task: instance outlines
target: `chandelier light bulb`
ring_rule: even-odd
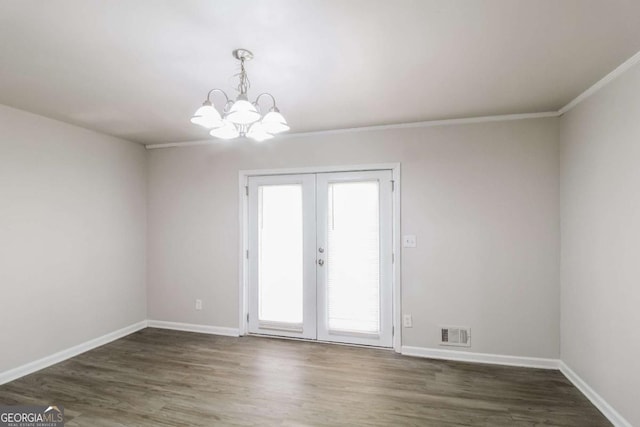
[[[232,123],[226,120],[222,120],[223,124],[221,127],[215,128],[210,131],[210,135],[222,139],[233,139],[239,137],[240,133],[237,127]]]
[[[192,123],[199,125],[208,129],[214,128],[222,126],[222,119],[220,115],[216,109],[212,106],[210,102],[205,102],[194,114],[191,119]]]
[[[263,129],[267,132],[272,134],[276,134],[287,131],[290,129],[285,119],[279,111],[273,110],[265,115],[261,122]]]
[[[273,135],[267,132],[264,128],[261,122],[257,122],[250,126],[246,136],[256,141],[261,142],[273,138]]]
[[[243,125],[247,125],[255,122],[260,120],[261,116],[258,112],[255,106],[248,101],[240,98],[234,102],[225,118],[231,122],[236,124]]]

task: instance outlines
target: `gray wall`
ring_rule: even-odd
[[[404,330],[403,345],[437,347],[438,324],[471,325],[473,334],[471,351],[524,356],[557,358],[559,354],[559,160],[557,118],[481,124],[281,138],[260,144],[243,141],[213,142],[206,146],[153,150],[149,152],[148,233],[148,312],[151,319],[238,328],[238,259],[239,231],[238,208],[238,171],[244,169],[276,168],[392,162],[402,162],[402,233],[418,235],[418,248],[404,250],[402,262],[403,312],[413,314],[414,328]],[[203,299],[203,311],[194,311],[194,299]]]
[[[145,292],[146,154],[142,146],[0,105],[0,372],[22,365],[116,330],[146,318]]]
[[[640,387],[640,236],[640,66],[636,66],[564,116],[561,121],[561,226],[562,360],[616,409],[633,425],[640,425],[640,409],[636,392]]]

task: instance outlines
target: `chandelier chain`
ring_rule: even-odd
[[[236,74],[239,78],[239,83],[237,87],[237,91],[241,94],[246,94],[250,86],[250,82],[248,77],[246,71],[244,63],[246,58],[240,58],[240,73]]]

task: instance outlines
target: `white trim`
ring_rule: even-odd
[[[550,111],[548,112],[513,114],[461,118],[438,120],[430,120],[414,122],[409,122],[381,125],[377,125],[337,129],[292,133],[279,135],[279,137],[287,137],[310,136],[339,134],[346,133],[369,131],[420,128],[442,126],[461,125],[494,122],[555,117],[559,115],[557,111]]]
[[[248,333],[248,326],[246,318],[248,311],[248,285],[247,281],[248,271],[248,263],[245,255],[248,248],[248,235],[247,231],[248,219],[248,206],[245,188],[248,184],[248,177],[269,175],[327,173],[334,172],[383,170],[391,170],[396,190],[392,193],[394,207],[393,228],[394,235],[393,239],[395,259],[393,278],[393,326],[394,332],[393,347],[396,352],[401,353],[401,312],[402,308],[401,301],[402,290],[401,281],[401,239],[400,232],[401,228],[400,217],[401,167],[400,163],[380,163],[375,164],[341,165],[334,166],[249,170],[240,170],[238,174],[239,206],[239,278],[239,321],[238,334],[242,336]]]
[[[393,312],[394,326],[393,347],[396,353],[401,353],[402,341],[402,278],[401,274],[402,270],[401,229],[401,163],[396,163],[392,169],[392,178],[394,182],[394,190],[392,193],[393,213],[392,222],[393,229],[392,234],[393,255],[394,259],[393,266]]]
[[[301,174],[305,174],[328,173],[354,171],[392,170],[400,167],[400,163],[381,163],[377,164],[366,164],[348,165],[328,166],[308,167],[290,168],[268,169],[244,170],[239,171],[240,177],[276,175]]]
[[[523,367],[558,370],[561,362],[557,359],[515,356],[483,353],[477,353],[461,351],[436,349],[420,347],[402,346],[402,355],[427,358],[477,363]]]
[[[609,404],[580,377],[563,361],[560,361],[559,369],[572,384],[589,399],[594,406],[616,427],[632,427],[631,423],[629,422]]]
[[[638,52],[604,77],[579,95],[558,111],[559,115],[566,113],[583,101],[594,94],[617,78],[635,65],[640,62],[640,52]]]
[[[0,374],[0,385],[4,384],[48,367],[79,355],[83,353],[124,337],[147,327],[147,321],[144,320],[85,342],[34,361],[1,373]]]
[[[167,148],[178,147],[184,147],[204,145],[211,145],[216,144],[217,140],[212,138],[207,140],[200,140],[180,142],[163,143],[153,144],[145,144],[144,146],[147,150]]]
[[[451,119],[439,120],[431,120],[415,122],[389,124],[325,130],[304,132],[296,132],[278,135],[279,139],[286,138],[325,135],[382,130],[402,129],[471,124],[517,120],[546,118],[551,117],[556,117],[561,114],[556,111],[534,113],[512,114]],[[152,144],[145,145],[146,150],[177,147],[184,147],[215,144],[217,139],[208,139],[206,140]]]
[[[154,328],[191,332],[234,337],[239,337],[239,332],[237,328],[223,327],[195,324],[175,322],[152,320],[148,320],[148,328]]]
[[[248,177],[250,176],[243,171],[239,171],[239,215],[238,230],[240,231],[239,252],[239,285],[239,307],[238,311],[239,315],[238,331],[240,336],[248,334],[249,323],[247,318],[248,314],[249,301],[248,296],[248,285],[249,265],[247,256],[249,245],[249,236],[247,231],[249,218],[248,211],[249,211],[248,204]]]

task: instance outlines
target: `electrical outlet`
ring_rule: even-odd
[[[195,302],[195,309],[198,310],[202,310],[202,300],[198,299],[196,299]]]
[[[410,314],[406,314],[404,315],[403,316],[403,326],[407,328],[412,328],[412,315]]]
[[[403,247],[406,248],[413,248],[417,247],[417,237],[414,235],[404,235],[402,239]]]

